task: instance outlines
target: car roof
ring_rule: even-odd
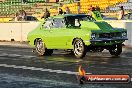
[[[61,18],[74,16],[88,16],[85,14],[62,14],[64,15],[59,15],[53,16],[50,18]]]

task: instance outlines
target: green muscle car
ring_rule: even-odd
[[[64,14],[66,15],[61,15],[50,17],[43,23],[40,24],[35,30],[31,31],[28,35],[28,40],[29,44],[35,48],[38,55],[51,55],[55,49],[62,49],[70,51],[78,58],[83,58],[89,50],[89,52],[101,52],[105,49],[109,50],[110,54],[113,55],[117,56],[121,54],[122,50],[122,44],[126,39],[127,41],[127,31],[124,29],[114,28],[109,24],[106,22],[98,22],[96,21],[90,16],[82,14],[76,14],[78,15],[72,14]]]

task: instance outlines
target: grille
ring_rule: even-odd
[[[99,34],[99,38],[112,38],[117,37],[121,37],[121,33],[119,32],[115,32],[117,33],[105,33]]]

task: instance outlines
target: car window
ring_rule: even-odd
[[[47,19],[44,25],[44,28],[48,29],[53,28],[64,28],[65,27],[65,23],[64,19],[60,18],[55,18],[53,19]]]
[[[63,18],[54,18],[53,21],[52,28],[61,28],[65,27],[65,22]]]
[[[95,19],[90,16],[84,15],[78,15],[76,16],[71,16],[65,17],[66,21],[66,27],[77,27],[77,28],[81,26],[80,21],[95,21]]]
[[[47,18],[43,27],[47,29],[50,29],[52,27],[53,23],[53,19],[49,18],[48,20]]]
[[[69,27],[79,28],[81,26],[80,21],[77,17],[76,19],[74,18],[67,18],[66,25],[66,27],[71,28]]]

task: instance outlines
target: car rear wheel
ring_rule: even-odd
[[[76,39],[74,42],[74,48],[73,52],[74,50],[74,55],[78,58],[83,58],[86,54],[86,47],[82,40],[80,39]]]
[[[109,50],[110,54],[116,56],[120,55],[122,51],[122,44],[118,44],[111,46]]]
[[[36,42],[36,51],[39,56],[47,55],[51,55],[53,52],[53,50],[51,49],[46,49],[44,42],[40,39],[37,39]]]

